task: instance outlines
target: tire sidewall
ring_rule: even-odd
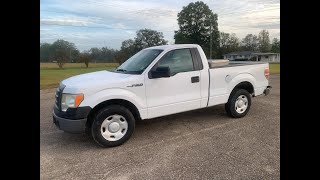
[[[135,128],[135,121],[134,117],[130,111],[126,108],[122,106],[118,105],[111,105],[104,108],[99,111],[98,112],[94,118],[94,120],[92,126],[91,131],[93,138],[100,146],[107,147],[111,147],[118,146],[122,144],[128,140],[131,136],[132,135]],[[116,114],[123,116],[126,120],[128,124],[128,129],[125,135],[120,139],[116,141],[109,141],[102,136],[101,131],[101,125],[105,119],[111,115],[113,115]]]
[[[228,102],[228,106],[229,108],[228,110],[230,114],[231,112],[231,116],[236,117],[234,118],[239,118],[243,117],[247,114],[250,109],[251,105],[251,96],[249,92],[247,90],[243,89],[236,89],[232,94],[231,92],[231,96]],[[246,110],[242,113],[238,113],[235,109],[235,104],[238,97],[240,96],[243,95],[247,97],[248,101],[248,105]]]

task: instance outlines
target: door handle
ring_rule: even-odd
[[[191,83],[196,83],[200,81],[199,78],[199,76],[193,76],[195,77],[191,77]]]

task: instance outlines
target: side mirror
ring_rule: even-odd
[[[155,71],[151,71],[151,78],[159,78],[166,77],[170,77],[170,68],[168,67],[158,67]]]

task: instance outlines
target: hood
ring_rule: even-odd
[[[74,76],[66,79],[60,82],[66,86],[65,90],[67,91],[66,93],[78,92],[91,88],[98,89],[102,89],[116,87],[122,87],[124,83],[123,82],[123,81],[129,79],[127,78],[134,76],[130,74],[128,74],[116,73],[104,70],[105,71],[100,71],[89,73]]]

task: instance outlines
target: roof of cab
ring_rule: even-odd
[[[172,45],[165,45],[157,46],[146,48],[147,49],[160,49],[164,50],[171,49],[188,48],[195,48],[199,46],[200,45],[194,44],[174,44]]]

